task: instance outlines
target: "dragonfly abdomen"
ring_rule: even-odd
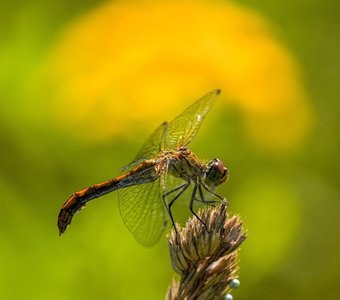
[[[70,198],[64,203],[58,216],[58,222],[59,234],[62,234],[70,223],[74,214],[85,206],[87,202],[91,200],[99,197],[118,189],[127,187],[138,184],[147,183],[156,180],[158,176],[154,166],[155,166],[156,162],[147,160],[142,163],[126,173],[104,182],[100,183],[94,185],[76,192],[72,194]]]

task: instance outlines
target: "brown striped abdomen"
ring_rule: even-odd
[[[122,175],[106,181],[81,190],[74,193],[71,196],[62,206],[60,212],[58,216],[58,222],[59,236],[66,231],[68,225],[71,223],[74,214],[78,211],[85,207],[86,203],[91,200],[116,190],[122,188],[128,187],[133,185],[147,183],[156,180],[158,177],[157,173],[155,169],[156,162],[147,160],[142,163],[134,168],[130,171]]]

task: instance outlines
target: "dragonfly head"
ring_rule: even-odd
[[[203,171],[205,176],[204,181],[208,186],[213,188],[221,184],[228,179],[229,174],[229,170],[225,167],[222,161],[216,158],[212,160],[207,163]]]

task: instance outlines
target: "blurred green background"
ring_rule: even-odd
[[[202,159],[221,158],[231,170],[231,179],[218,191],[229,199],[231,212],[242,215],[249,235],[241,250],[240,288],[234,292],[235,299],[336,299],[340,294],[339,209],[339,129],[340,9],[338,1],[247,1],[94,1],[0,1],[0,156],[1,223],[0,232],[0,299],[163,299],[174,274],[171,269],[165,236],[154,248],[146,249],[139,245],[125,227],[119,215],[116,192],[88,205],[82,213],[77,215],[67,233],[59,239],[56,224],[57,216],[61,205],[74,191],[118,175],[119,168],[130,161],[148,135],[161,121],[170,120],[188,105],[210,90],[222,87],[222,96],[206,119],[191,148]]]

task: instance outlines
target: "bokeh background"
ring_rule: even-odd
[[[125,227],[119,215],[116,193],[110,194],[88,205],[82,213],[77,215],[68,231],[60,238],[57,231],[56,220],[61,205],[72,192],[118,175],[120,167],[132,160],[142,143],[160,122],[171,119],[188,105],[210,90],[221,87],[222,95],[207,117],[191,148],[203,160],[219,156],[231,170],[231,179],[218,190],[229,199],[231,212],[242,215],[249,235],[242,247],[240,266],[241,287],[233,293],[235,299],[335,299],[340,295],[339,211],[339,129],[340,9],[338,1],[279,0],[189,1],[70,1],[0,1],[0,190],[1,200],[0,237],[0,299],[163,299],[174,274],[171,269],[165,236],[155,247],[148,249],[139,245]]]

